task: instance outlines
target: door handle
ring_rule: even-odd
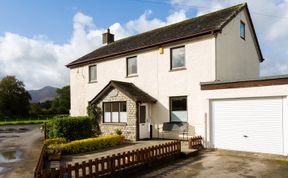
[[[244,138],[248,138],[248,136],[247,135],[243,135]]]

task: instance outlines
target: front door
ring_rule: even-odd
[[[148,109],[147,105],[140,105],[139,108],[139,125],[140,123],[139,130],[139,138],[142,139],[146,139],[150,138],[150,131],[149,133],[150,128],[148,127],[150,127],[150,123],[147,121],[149,120],[148,117]]]

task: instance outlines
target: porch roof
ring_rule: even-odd
[[[155,103],[157,100],[139,88],[132,83],[125,82],[112,80],[88,103],[96,103],[102,99],[104,97],[114,88],[118,89],[121,92],[136,102],[147,103]]]

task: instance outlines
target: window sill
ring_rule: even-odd
[[[127,123],[122,122],[118,123],[120,122],[111,122],[109,123],[105,122],[107,123],[102,123],[102,125],[112,125],[123,126],[127,126]]]
[[[90,81],[88,82],[89,84],[98,83],[97,79],[96,81]]]
[[[169,70],[169,72],[181,71],[182,70],[187,70],[187,68],[185,67],[180,67],[178,68],[174,68]]]
[[[134,74],[126,76],[126,78],[138,77],[138,74]]]

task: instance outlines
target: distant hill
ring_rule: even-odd
[[[32,98],[32,103],[36,103],[40,102],[41,103],[46,101],[50,101],[54,99],[55,98],[57,94],[56,91],[58,89],[50,86],[47,86],[38,90],[30,90],[28,91],[30,94]]]

